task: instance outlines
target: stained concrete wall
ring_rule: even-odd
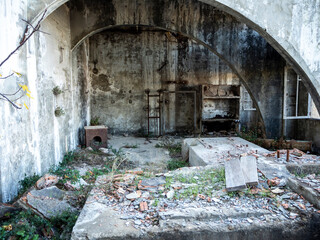
[[[0,108],[2,113],[0,118],[1,132],[0,144],[1,196],[2,201],[9,201],[16,195],[19,187],[18,181],[34,173],[41,174],[60,161],[66,151],[73,150],[78,143],[78,129],[81,124],[74,111],[80,100],[80,95],[74,95],[73,91],[79,84],[71,79],[71,64],[69,10],[66,6],[62,6],[47,18],[42,24],[41,30],[50,34],[36,33],[28,42],[1,70],[12,69],[22,73],[23,77],[17,81],[28,86],[34,99],[30,100],[24,97],[20,103],[26,102],[30,109],[15,110],[5,102],[1,102]],[[25,26],[20,19],[25,19],[25,11],[16,16],[17,6],[22,6],[21,0],[16,6],[4,3],[0,8],[4,13],[0,15],[6,17],[5,21],[8,28],[1,36],[0,42],[2,58],[18,44],[10,38],[15,34],[22,33]],[[2,91],[12,92],[18,88],[16,79],[8,79],[0,82]],[[55,118],[54,111],[58,105],[64,109],[65,115]],[[51,90],[58,85],[64,92],[55,97]]]
[[[294,69],[300,75],[304,78],[304,82],[308,90],[311,94],[319,110],[320,110],[320,46],[319,44],[320,30],[319,22],[320,16],[320,2],[317,0],[286,0],[282,1],[266,0],[262,1],[248,0],[199,0],[216,7],[231,14],[257,31],[277,50]]]
[[[201,90],[200,85],[204,84],[225,85],[239,85],[239,79],[225,63],[205,47],[187,38],[156,29],[132,27],[134,28],[116,29],[97,34],[89,38],[90,50],[89,64],[90,68],[90,111],[91,117],[99,117],[101,122],[109,127],[109,133],[136,132],[146,134],[147,126],[147,96],[144,90],[149,89],[151,94],[157,94],[158,90],[182,91],[187,90],[196,91],[197,128],[199,128]],[[164,94],[163,114],[164,128],[166,132],[181,131],[181,130],[193,132],[194,120],[194,94]],[[155,108],[157,98],[150,98],[150,107]],[[151,130],[155,132],[153,119],[151,122]],[[149,115],[158,115],[156,110]],[[94,74],[94,66],[99,72]],[[85,76],[82,81],[88,81]],[[79,69],[83,63],[80,62]]]
[[[279,137],[281,133],[282,98],[273,98],[273,96],[282,96],[282,84],[284,60],[258,33],[249,28],[244,24],[239,22],[233,17],[210,6],[196,1],[172,1],[168,0],[158,1],[102,1],[99,0],[95,1],[69,1],[71,9],[71,26],[72,44],[78,43],[81,39],[102,29],[116,25],[122,25],[135,24],[152,26],[156,26],[174,31],[180,32],[205,44],[222,58],[244,83],[250,92],[262,115],[268,137]]]
[[[297,116],[304,119],[288,119],[284,121],[285,126],[285,130],[284,135],[286,139],[304,140],[308,140],[313,142],[313,151],[316,153],[320,153],[320,119],[312,118],[316,114],[312,114],[308,120],[308,106],[309,102],[308,93],[303,83],[301,81],[299,85],[298,100],[298,107]],[[297,86],[297,73],[291,68],[287,68],[287,78],[284,80],[287,81],[286,98],[286,107],[285,112],[287,117],[292,117],[296,116]],[[315,111],[317,109],[311,109],[311,111]]]

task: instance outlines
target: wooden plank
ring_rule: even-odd
[[[245,179],[243,173],[241,169],[241,166],[239,158],[233,158],[229,160],[225,160],[225,169],[226,187],[227,191],[236,191],[241,190],[246,188],[246,184]]]
[[[248,184],[254,186],[258,184],[258,179],[257,166],[256,157],[252,156],[244,156],[246,157],[241,157],[240,159],[242,171],[245,179],[246,184]]]

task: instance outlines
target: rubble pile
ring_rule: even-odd
[[[220,214],[222,218],[218,220],[228,224],[232,227],[233,224],[248,224],[273,221],[295,220],[299,220],[312,213],[318,211],[302,197],[291,191],[286,186],[285,179],[274,178],[267,180],[261,172],[259,174],[259,183],[256,187],[248,188],[242,191],[228,193],[226,190],[223,176],[219,176],[219,170],[213,169],[206,167],[195,167],[193,168],[187,168],[153,176],[148,173],[140,171],[132,171],[128,173],[113,176],[113,178],[105,176],[98,179],[96,186],[91,193],[87,204],[98,202],[107,206],[116,211],[120,219],[125,220],[128,227],[130,225],[145,232],[151,227],[159,224],[159,220],[164,220],[172,215],[171,212],[187,215],[195,209],[204,209],[208,212]],[[225,209],[231,209],[239,214],[239,218],[223,218]],[[254,213],[260,213],[257,217]],[[262,213],[261,214],[261,210],[266,210]],[[248,212],[252,212],[251,216]]]

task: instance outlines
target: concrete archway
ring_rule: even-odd
[[[98,1],[91,2],[82,1],[70,2],[71,24],[71,45],[75,46],[88,35],[95,33],[101,29],[118,25],[135,25],[156,26],[160,28],[184,34],[200,41],[228,64],[246,84],[261,111],[262,118],[265,124],[267,138],[279,138],[281,134],[282,112],[282,98],[275,98],[272,96],[282,96],[283,82],[283,68],[285,64],[283,59],[259,34],[242,23],[238,22],[235,18],[209,5],[196,1],[180,1],[164,0],[160,2],[148,1],[140,1],[136,2],[128,1]]]
[[[319,79],[320,73],[319,59],[315,59],[315,56],[320,56],[320,49],[317,40],[317,35],[320,29],[317,23],[320,16],[319,8],[320,3],[316,1],[301,2],[297,3],[293,0],[284,2],[278,1],[257,2],[257,1],[250,2],[245,0],[234,1],[230,0],[199,0],[199,1],[224,11],[235,17],[256,31],[267,40],[270,45],[279,52],[286,61],[291,64],[297,73],[301,75],[307,88],[314,100],[319,112],[320,110],[320,83]],[[41,16],[46,8],[49,15],[56,9],[70,0],[47,0],[45,1],[32,1],[28,6],[28,20],[35,23]],[[306,33],[314,32],[311,38],[307,38],[302,37]],[[307,16],[311,22],[301,21],[301,16]],[[310,46],[314,46],[313,51],[313,55],[308,54]],[[290,32],[289,27],[298,30]]]

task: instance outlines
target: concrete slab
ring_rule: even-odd
[[[162,139],[156,140],[158,139],[147,140],[144,138],[134,137],[130,136],[126,137],[122,136],[111,136],[109,141],[109,147],[112,147],[113,149],[120,150],[124,153],[127,159],[133,163],[137,167],[151,171],[157,172],[161,172],[166,170],[167,163],[170,159],[169,151],[163,148],[157,148],[156,145],[160,143]]]
[[[299,194],[300,194],[311,203],[319,209],[320,209],[320,194],[314,189],[306,184],[302,182],[297,179],[293,178],[288,178],[288,186],[293,190]]]
[[[241,190],[246,188],[246,183],[245,178],[243,173],[241,164],[239,159],[237,158],[231,158],[230,160],[226,160],[225,163],[225,171],[226,187],[227,191],[236,191]]]
[[[209,165],[218,168],[224,166],[225,160],[229,160],[232,158],[240,158],[242,156],[252,156],[257,158],[257,167],[268,179],[272,179],[276,177],[285,179],[291,176],[285,165],[274,161],[274,157],[265,157],[271,154],[271,152],[259,146],[238,137],[219,137],[217,138],[191,138],[183,140],[182,151],[185,157],[189,154],[189,162],[190,166],[204,166]]]
[[[254,186],[258,184],[258,180],[257,165],[257,161],[255,156],[243,156],[245,157],[241,157],[240,160],[242,170],[245,180],[246,184],[248,184],[252,186]]]
[[[182,147],[183,157],[189,155],[189,160],[190,166],[201,166],[210,165],[223,166],[225,160],[231,157],[240,157],[241,154],[256,154],[271,153],[265,149],[238,137],[219,137],[217,138],[201,138],[203,139],[195,138],[190,138],[183,141]]]

